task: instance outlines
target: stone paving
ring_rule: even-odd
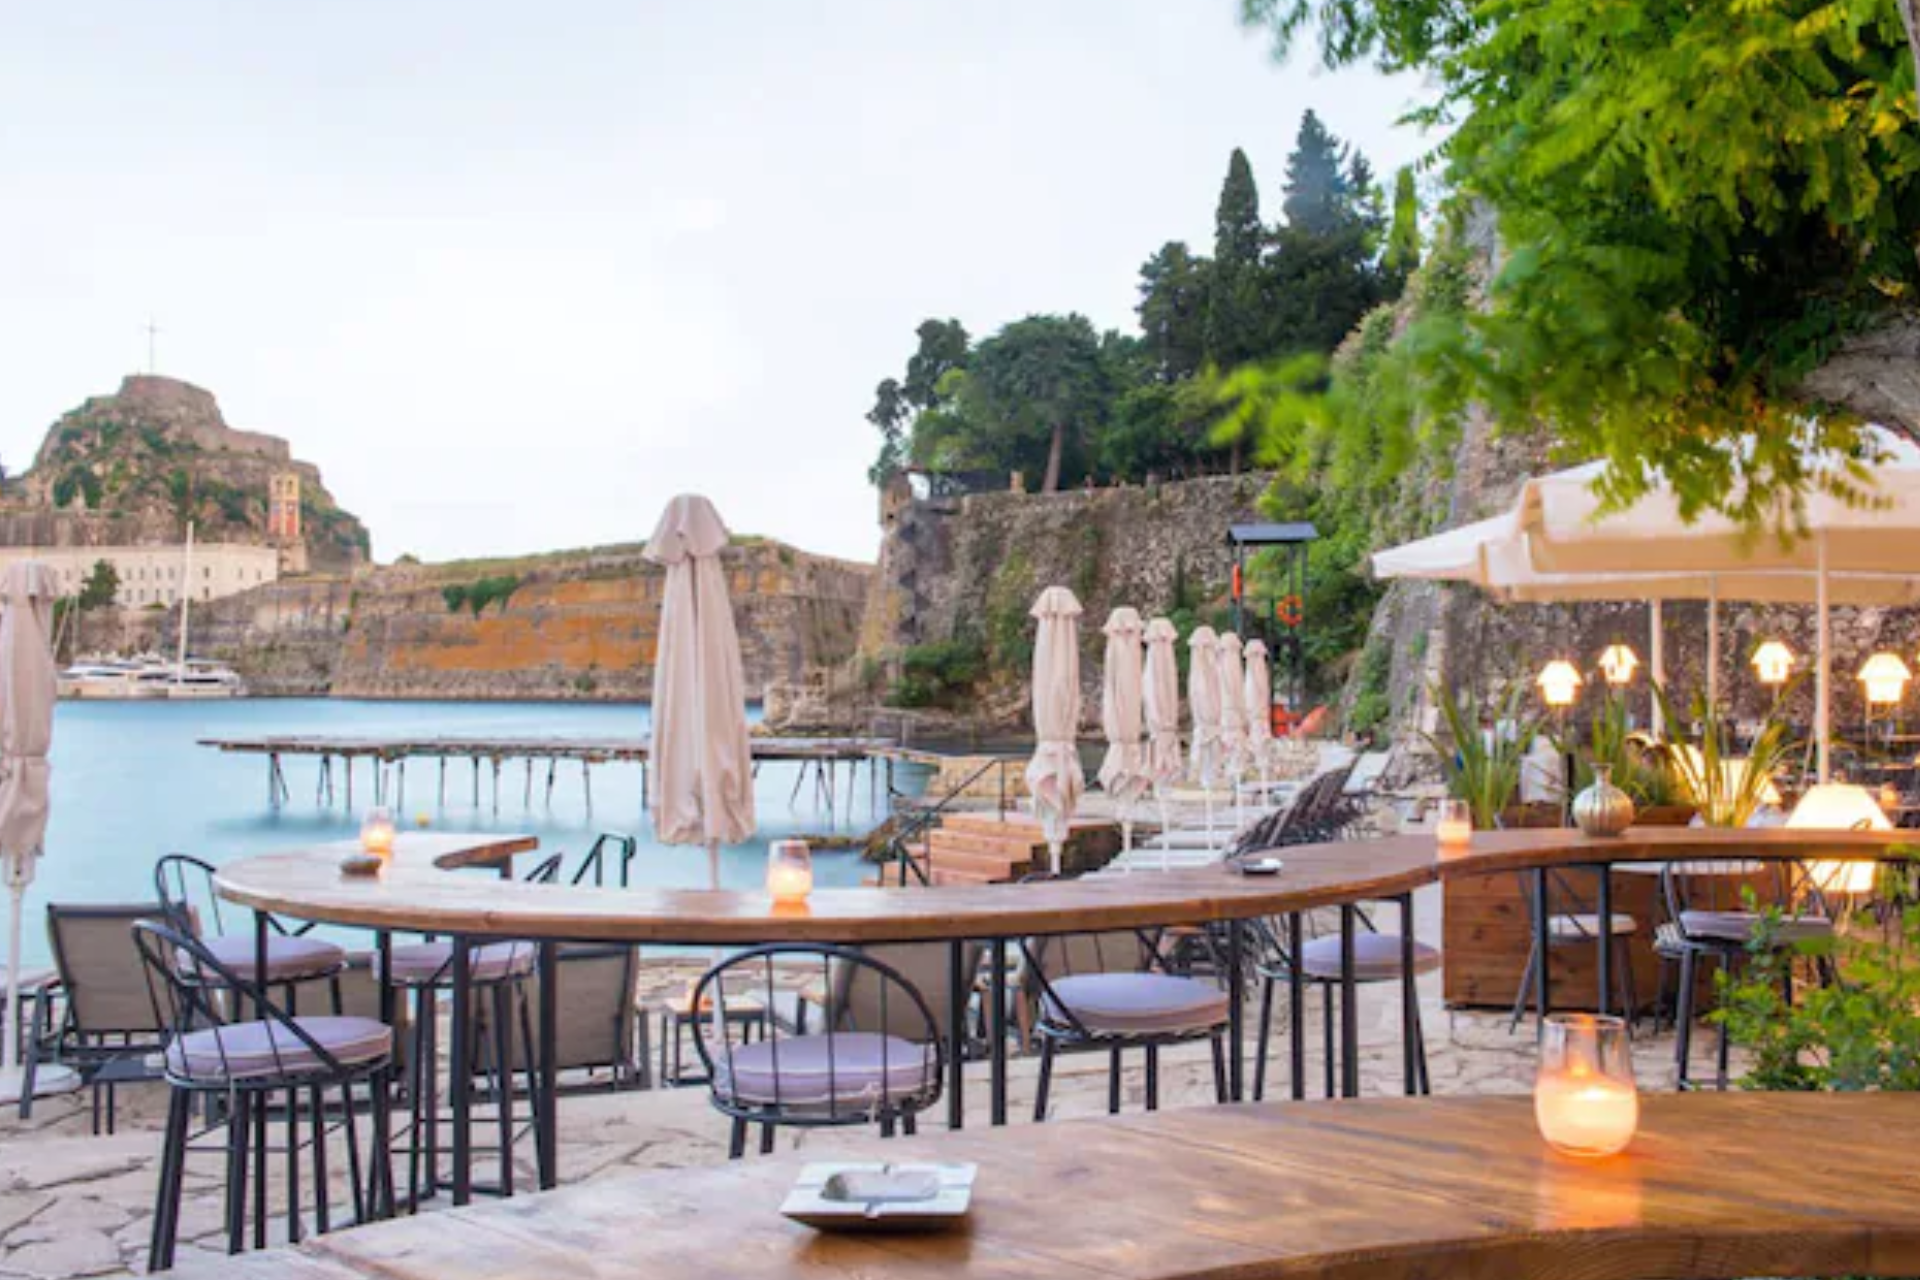
[[[25,1125],[9,1107],[0,1118],[0,1276],[47,1280],[127,1274],[143,1269],[166,1087],[147,1085],[121,1088],[117,1134],[92,1137],[85,1094],[41,1100]],[[560,1101],[561,1180],[570,1183],[638,1169],[677,1168],[724,1163],[727,1123],[708,1106],[704,1089],[691,1088],[567,1096]],[[1451,1095],[1525,1092],[1531,1085],[1533,1037],[1526,1028],[1510,1034],[1504,1016],[1444,1010],[1435,973],[1422,980],[1422,1006],[1433,1091]],[[221,1250],[222,1157],[209,1153],[189,1160],[177,1268],[184,1276]],[[1361,989],[1362,1089],[1371,1095],[1401,1092],[1398,989]],[[1056,1068],[1054,1116],[1098,1114],[1106,1105],[1105,1054],[1064,1057]],[[1162,1068],[1162,1108],[1212,1104],[1211,1069],[1203,1045],[1166,1053]],[[880,1141],[870,1130],[781,1134],[779,1148],[838,1153],[870,1149]],[[1643,1089],[1672,1087],[1672,1037],[1642,1035],[1634,1057]],[[1012,1064],[1010,1113],[1013,1124],[1032,1123],[1034,1060],[1017,1058]],[[969,1127],[984,1124],[987,1098],[986,1064],[969,1067],[967,1096]],[[1309,1094],[1317,1091],[1320,1058],[1318,998],[1309,997]],[[1268,1091],[1285,1094],[1287,1043],[1275,1034]],[[344,1145],[336,1134],[329,1161],[337,1205],[346,1204]],[[683,990],[689,968],[649,966],[650,984],[661,990]],[[1136,1110],[1144,1104],[1144,1073],[1136,1060],[1125,1073],[1125,1107]],[[269,1203],[284,1216],[281,1159],[275,1156]],[[532,1184],[530,1144],[521,1143],[520,1177]],[[1694,1041],[1702,1065],[1711,1055],[1709,1035]],[[272,1224],[273,1241],[286,1239],[284,1217]],[[311,1230],[311,1187],[305,1189]]]

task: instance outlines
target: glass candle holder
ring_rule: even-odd
[[[360,832],[360,842],[364,851],[385,858],[391,856],[395,838],[395,824],[390,810],[384,807],[375,807],[369,811],[364,820]]]
[[[769,848],[765,888],[776,904],[804,903],[810,893],[813,881],[810,847],[803,841],[782,840],[772,842]]]
[[[1556,1014],[1544,1019],[1534,1095],[1536,1120],[1543,1136],[1552,1147],[1568,1155],[1593,1158],[1613,1155],[1630,1144],[1638,1124],[1638,1103],[1626,1026],[1621,1018],[1583,1014]]]
[[[1470,844],[1473,828],[1470,808],[1464,799],[1444,799],[1440,804],[1436,832],[1438,844],[1444,849],[1456,851],[1466,848]]]

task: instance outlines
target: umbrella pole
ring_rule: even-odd
[[[1051,875],[1057,878],[1061,872],[1062,849],[1061,842],[1054,840],[1050,840],[1048,845],[1049,849]]]
[[[0,1050],[0,1095],[18,1096],[20,1063],[20,1011],[22,1004],[18,996],[18,982],[21,971],[23,904],[25,889],[24,879],[16,877],[13,859],[0,860],[6,873],[9,893],[6,982],[3,992],[8,1003],[0,1018],[4,1023],[4,1048]]]
[[[1710,715],[1717,717],[1719,713],[1720,635],[1720,604],[1718,575],[1709,575],[1709,589],[1707,631],[1707,698]]]
[[[720,858],[718,842],[710,840],[707,844],[709,863],[710,888],[717,890],[721,888]]]
[[[1666,683],[1666,670],[1664,652],[1664,632],[1663,601],[1654,598],[1649,604],[1650,624],[1650,651],[1651,681],[1657,690],[1664,690]],[[1651,699],[1650,722],[1655,740],[1664,739],[1665,725],[1659,693],[1654,692]]]
[[[1154,787],[1161,827],[1161,870],[1166,871],[1171,870],[1171,847],[1172,829],[1163,784],[1156,782]]]
[[[1827,547],[1824,531],[1816,534],[1817,569],[1816,590],[1817,634],[1815,731],[1817,746],[1817,782],[1824,784],[1830,781],[1831,755],[1830,710],[1831,681],[1830,670],[1830,610]]]

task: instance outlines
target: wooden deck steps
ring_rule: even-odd
[[[1050,858],[1043,830],[1038,822],[1023,813],[960,812],[943,815],[938,826],[931,829],[914,857],[933,886],[1008,883],[1049,868]],[[1104,864],[1117,852],[1120,841],[1117,824],[1103,819],[1084,819],[1072,823],[1062,858],[1063,869],[1088,870]],[[897,884],[897,868],[889,866],[884,875],[867,876],[867,883]]]

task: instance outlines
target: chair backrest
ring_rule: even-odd
[[[196,935],[220,936],[225,933],[221,899],[214,889],[214,866],[192,855],[174,853],[163,856],[156,862],[154,872],[155,887],[166,921],[179,931]]]
[[[886,983],[879,969],[836,961],[829,980],[837,986],[844,1029],[879,1032],[917,1042],[922,1030],[916,1009],[895,999],[889,1001]],[[946,1039],[952,1016],[952,948],[947,942],[871,946],[862,949],[862,955],[883,962],[913,985],[923,996],[939,1036]],[[969,994],[986,945],[971,942],[961,947],[962,991]]]
[[[584,944],[561,947],[557,953],[556,990],[556,1070],[578,1070],[608,1068],[624,1072],[635,1063],[634,1029],[637,952],[632,946]],[[540,983],[528,983],[529,1015],[536,1027],[541,1013]],[[511,1037],[516,1070],[525,1068],[525,1047],[519,1034]],[[474,1004],[481,1021],[491,1016],[491,1003],[478,992]]]
[[[1143,972],[1154,966],[1154,949],[1149,939],[1135,931],[1124,930],[1099,933],[1074,934],[1030,939],[1024,948],[1038,974],[1049,981],[1076,975]]]
[[[163,1029],[143,975],[140,954],[132,933],[135,922],[161,916],[160,903],[126,905],[50,904],[47,908],[48,935],[68,1012],[69,1029],[85,1038],[103,1035],[156,1035]]]
[[[165,1059],[168,1078],[184,1085],[202,1087],[225,1084],[238,1079],[308,1077],[341,1072],[341,1062],[257,985],[220,962],[194,935],[152,919],[137,921],[130,927],[145,975],[152,1009],[169,1038]],[[231,1023],[224,1014],[229,1007],[247,1011],[252,1020]]]
[[[917,1110],[936,1103],[944,1082],[941,1028],[921,991],[899,970],[872,955],[846,947],[788,943],[748,948],[712,967],[697,983],[690,999],[701,1020],[694,1044],[710,1077],[715,1105],[732,1116],[802,1119],[814,1123],[850,1122],[906,1109]],[[729,1032],[728,1003],[750,998],[762,1010],[773,1008],[780,988],[795,976],[795,967],[816,972],[826,1007],[818,1029],[796,1036],[771,1019],[764,1020],[764,1038],[751,1044],[738,1044]],[[840,992],[863,992],[870,1025],[857,1026],[840,1003]],[[852,971],[836,982],[837,966]]]
[[[1685,912],[1738,912],[1747,910],[1749,894],[1758,909],[1778,908],[1785,911],[1795,910],[1796,890],[1804,871],[1795,863],[1779,861],[1729,860],[1700,860],[1664,864],[1661,875],[1662,897],[1670,919],[1679,924]]]

